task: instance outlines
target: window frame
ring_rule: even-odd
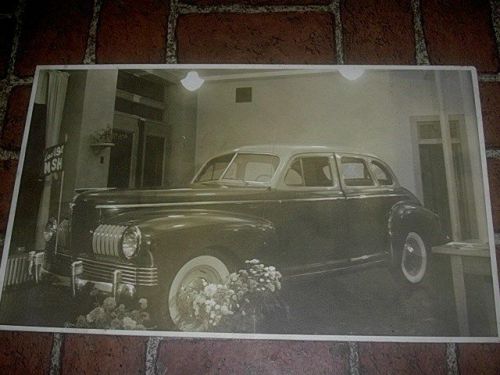
[[[291,156],[283,169],[279,182],[279,187],[281,190],[300,191],[316,191],[320,190],[327,191],[340,191],[341,189],[335,156],[333,152],[305,152],[303,153],[295,154]],[[298,159],[306,158],[307,157],[327,157],[329,163],[330,171],[332,178],[332,186],[295,186],[287,185],[285,182],[286,175],[293,164]],[[302,159],[301,164],[302,166]]]
[[[389,165],[380,159],[372,156],[352,153],[336,153],[336,157],[338,168],[339,177],[344,191],[359,191],[363,190],[368,191],[376,190],[393,189],[399,187],[398,181]],[[342,162],[342,157],[350,157],[357,158],[363,160],[368,171],[374,184],[367,186],[356,186],[346,185],[343,177],[341,172]],[[369,164],[373,161],[376,161],[384,167],[387,172],[389,172],[392,179],[392,185],[381,185],[371,169]]]
[[[397,181],[390,167],[385,163],[379,159],[371,157],[369,159],[368,157],[369,170],[377,185],[382,188],[391,188],[397,186]],[[378,180],[374,172],[371,168],[371,165],[374,163],[378,164],[382,167],[381,169],[391,178],[392,182],[391,184],[381,184]]]

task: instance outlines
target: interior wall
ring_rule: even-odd
[[[410,115],[429,115],[438,113],[433,80],[421,72],[411,72],[404,81],[390,73],[371,70],[355,81],[349,81],[337,73],[319,74],[238,81],[206,82],[198,92],[198,119],[196,157],[197,166],[215,154],[244,145],[277,143],[286,144],[307,144],[340,146],[378,155],[393,168],[401,184],[415,191],[416,182],[413,153],[408,151],[412,149],[412,135],[410,125]],[[235,103],[235,91],[236,87],[253,87],[253,99],[251,103]]]
[[[179,85],[169,85],[166,91],[166,102],[167,106],[166,115],[166,121],[170,130],[168,140],[167,138],[168,150],[166,169],[166,184],[169,186],[182,186],[188,184],[194,176],[195,168],[195,154],[197,135],[197,93],[189,91]]]
[[[67,144],[65,150],[65,165],[69,167],[65,169],[65,177],[63,197],[64,202],[70,201],[74,194],[74,189],[80,188],[103,187],[107,186],[107,179],[109,164],[109,149],[105,149],[98,152],[90,146],[91,142],[91,135],[98,130],[113,126],[114,107],[116,88],[117,70],[89,70],[85,72],[71,72],[68,87],[67,95],[61,128],[61,138],[67,137]]]

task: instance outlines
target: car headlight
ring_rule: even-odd
[[[48,242],[50,241],[57,230],[57,219],[53,217],[51,217],[47,222],[43,233],[45,241]]]
[[[135,226],[132,226],[127,228],[124,232],[122,236],[122,252],[125,258],[129,259],[136,255],[139,249],[141,241],[141,232],[139,228]]]

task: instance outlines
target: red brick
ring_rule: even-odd
[[[376,0],[361,1],[357,0],[344,0],[341,4],[341,13],[343,25],[343,34],[345,62],[349,64],[415,64],[415,41],[413,27],[413,19],[410,0],[398,1],[394,0],[381,2]]]
[[[163,0],[148,0],[142,1],[128,0],[105,2],[101,11],[100,20],[96,41],[97,63],[163,63],[165,59],[165,52],[168,16],[168,2]]]
[[[11,201],[17,168],[17,160],[0,160],[0,227],[0,233],[4,233],[6,229]]]
[[[496,72],[498,68],[498,59],[495,38],[491,18],[491,8],[488,0],[422,0],[421,6],[424,30],[430,60],[432,64],[445,65],[473,65],[481,72]]]
[[[446,374],[447,370],[446,363],[446,346],[443,344],[407,344],[385,343],[361,343],[359,346],[359,357],[361,373],[369,375],[374,374],[382,374],[386,375],[393,374],[401,375],[408,374],[430,374],[435,375],[442,374]]]
[[[178,58],[180,62],[187,63],[299,63],[310,64],[331,63],[335,62],[333,20],[331,15],[324,13],[274,13],[270,14],[194,14],[178,17]]]
[[[16,86],[11,92],[9,98],[5,123],[2,129],[0,140],[0,146],[11,149],[20,147],[23,135],[29,102],[31,91],[31,86]]]
[[[240,0],[184,0],[184,3],[188,4],[201,5],[229,5],[234,4],[257,5],[326,5],[332,2],[329,0],[247,0],[243,2]]]
[[[22,375],[27,374],[45,374],[49,373],[50,361],[50,356],[52,344],[52,334],[4,332],[0,332],[0,373],[5,374],[18,374]]]
[[[480,82],[479,86],[480,90],[480,94],[485,140],[486,146],[500,147],[500,82]]]
[[[127,373],[134,374],[143,373],[145,351],[147,338],[143,337],[111,336],[97,335],[67,335],[64,341],[61,370],[62,374],[71,374],[75,373],[75,369],[79,371],[83,371],[87,374],[116,374]]]
[[[13,19],[8,19],[0,21],[0,78],[5,77],[8,67],[11,51],[12,44],[14,33],[15,23]]]
[[[499,233],[500,229],[500,160],[491,158],[487,160],[488,169],[488,173],[490,193],[492,210],[494,231]]]
[[[496,375],[500,373],[500,345],[496,344],[458,344],[458,361],[460,374],[467,375],[467,374],[484,375]]]
[[[49,64],[71,64],[82,63],[84,57],[88,35],[88,31],[93,10],[93,0],[32,0],[27,2],[23,29],[20,42],[16,67],[16,72],[21,76],[28,76],[33,74],[36,65]]]
[[[157,365],[159,372],[168,369],[168,374],[271,374],[324,374],[328,373],[335,374],[348,373],[348,349],[346,344],[342,343],[316,342],[299,342],[295,341],[283,342],[276,341],[206,340],[166,339],[161,343]]]

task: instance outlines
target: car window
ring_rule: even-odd
[[[372,161],[370,164],[371,169],[373,173],[373,174],[380,185],[386,186],[391,185],[393,184],[393,180],[391,175],[384,166],[380,163],[376,161]]]
[[[274,174],[279,163],[279,158],[275,156],[271,155],[247,154],[238,154],[236,158],[232,162],[229,168],[222,178],[224,180],[231,180],[242,181],[246,183],[258,183],[262,184],[270,182]]]
[[[304,184],[301,161],[300,158],[299,158],[294,161],[289,169],[286,174],[284,181],[286,185],[291,186],[303,186]]]
[[[333,181],[329,157],[325,156],[309,156],[298,158],[293,162],[286,174],[284,181],[286,185],[291,186],[322,187],[329,187],[333,186]]]
[[[202,171],[199,175],[196,181],[199,182],[218,180],[234,156],[234,154],[227,154],[213,159],[208,162]]]
[[[341,167],[342,175],[344,182],[346,186],[373,186],[374,182],[371,177],[367,167],[363,159],[354,157],[347,157],[345,156],[341,158]]]

